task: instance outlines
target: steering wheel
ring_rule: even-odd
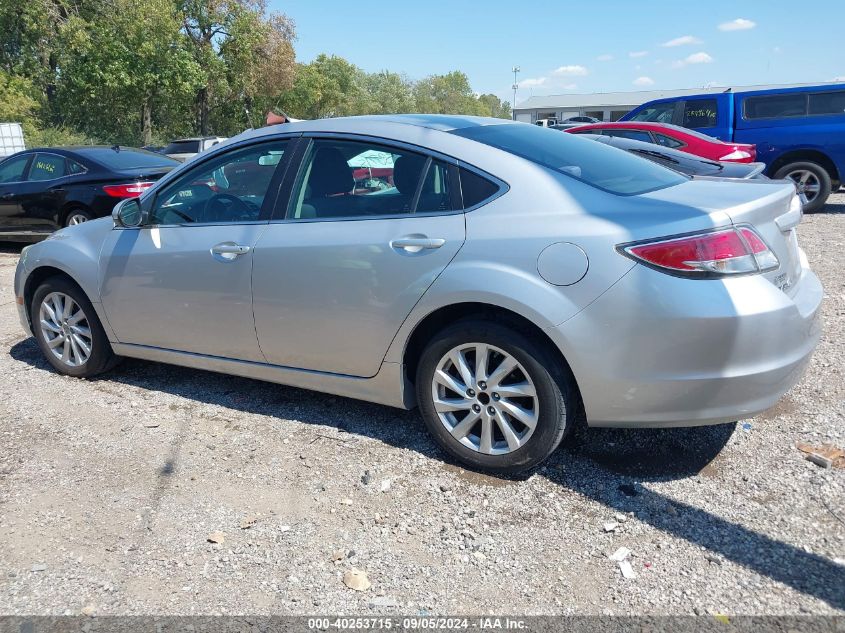
[[[235,195],[224,193],[216,193],[206,200],[201,213],[202,221],[207,222],[219,221],[217,218],[211,219],[208,216],[213,204],[222,203],[226,205],[225,211],[237,212],[238,215],[252,215],[256,205],[251,205]],[[225,219],[235,219],[233,216]],[[234,216],[235,212],[230,215]]]

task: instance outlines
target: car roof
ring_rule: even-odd
[[[227,139],[213,148],[214,150],[244,141],[280,134],[327,133],[335,133],[358,134],[366,136],[377,136],[426,145],[424,138],[428,133],[445,133],[470,127],[502,124],[524,125],[528,124],[505,119],[458,115],[420,114],[392,114],[390,115],[369,115],[294,121],[247,130],[239,135]]]
[[[369,115],[298,121],[259,128],[258,132],[265,130],[277,132],[281,129],[297,131],[324,131],[329,130],[354,132],[357,128],[368,127],[373,124],[392,124],[417,127],[447,132],[477,126],[516,123],[507,119],[463,115],[425,114],[392,114],[388,115]]]
[[[219,139],[226,138],[219,136],[201,136],[199,137],[189,137],[174,139],[170,141],[170,143],[185,142],[199,141],[204,140]]]

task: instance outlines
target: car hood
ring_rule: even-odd
[[[107,216],[69,227],[63,228],[49,235],[43,242],[33,245],[33,249],[43,245],[45,251],[52,248],[51,243],[71,244],[77,248],[99,254],[102,244],[106,238],[114,230],[114,222],[111,216]]]

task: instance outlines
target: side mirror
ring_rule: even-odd
[[[128,198],[118,203],[113,209],[112,216],[115,227],[122,228],[135,228],[140,226],[142,222],[142,212],[140,203],[137,198]]]

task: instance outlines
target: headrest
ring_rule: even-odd
[[[395,187],[404,195],[413,196],[416,191],[426,159],[422,156],[415,154],[409,154],[400,157],[395,161],[393,171],[393,182]]]
[[[322,197],[351,192],[354,187],[354,180],[351,169],[340,151],[334,147],[322,147],[318,149],[312,165],[309,181],[312,197]]]

